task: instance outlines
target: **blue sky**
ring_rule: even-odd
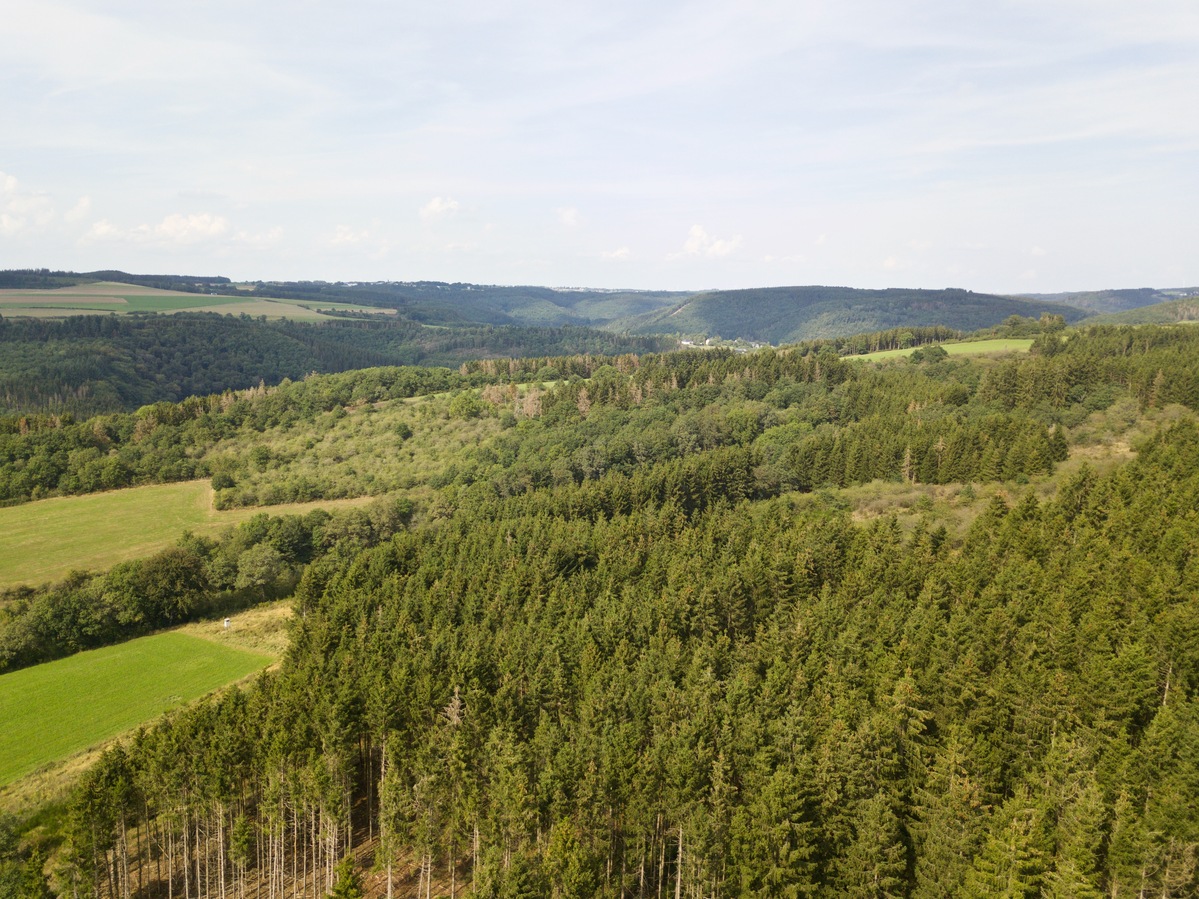
[[[436,3],[204,0],[149,4],[136,0],[5,0],[0,21],[0,265],[228,275],[238,279],[417,280],[682,289],[804,284],[965,288],[1008,292],[1199,284],[1199,6],[1192,0],[998,0],[985,4],[927,0],[756,3],[498,0]]]

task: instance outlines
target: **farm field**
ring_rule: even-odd
[[[106,313],[124,314],[138,312],[174,313],[179,312],[210,312],[301,321],[320,321],[329,319],[318,310],[325,309],[339,311],[385,311],[366,307],[332,303],[298,302],[238,296],[218,296],[164,290],[114,282],[99,282],[90,284],[50,290],[0,289],[0,315],[11,317],[61,318],[67,316]]]
[[[1015,338],[994,339],[940,344],[952,356],[963,356],[986,355],[1007,352],[1027,352],[1033,341],[1029,339]],[[849,357],[856,359],[881,360],[906,357],[913,353],[918,347],[911,347],[905,349],[881,351],[860,356]]]
[[[186,530],[209,536],[264,511],[273,515],[306,512],[316,508],[334,508],[367,500],[316,501],[311,503],[220,511],[213,509],[211,484],[206,479],[188,482],[130,488],[97,494],[49,499],[0,509],[0,588],[48,582],[60,578],[72,569],[103,570],[125,560],[146,557],[173,544]]]
[[[246,651],[180,633],[164,633],[93,651],[0,676],[0,777],[2,786],[38,768],[124,732],[167,711],[265,667],[275,660],[270,656]]]

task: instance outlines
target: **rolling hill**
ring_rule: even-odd
[[[1199,289],[1196,294],[1187,297],[1135,308],[1120,312],[1095,316],[1084,320],[1084,324],[1126,324],[1130,325],[1153,324],[1163,324],[1199,321]]]
[[[619,323],[635,334],[665,333],[747,339],[779,344],[901,327],[937,325],[968,331],[997,324],[1012,315],[1038,317],[1045,313],[1061,315],[1071,322],[1084,317],[1082,310],[1054,303],[1018,299],[955,289],[937,290],[886,289],[866,290],[842,287],[809,286],[707,292],[672,307]]]
[[[1191,288],[1145,288],[1066,292],[1046,294],[1022,294],[1020,298],[1037,301],[1059,303],[1076,307],[1095,314],[1112,314],[1172,301],[1199,294],[1199,287]]]

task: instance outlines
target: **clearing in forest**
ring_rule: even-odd
[[[167,711],[272,664],[274,658],[179,633],[164,633],[76,655],[0,676],[0,786],[48,764],[133,728]]]
[[[998,338],[993,339],[940,344],[950,356],[984,355],[1008,352],[1027,352],[1033,343],[1032,339],[1014,338]],[[883,360],[910,356],[918,347],[882,351],[858,356],[846,357],[852,359]]]
[[[149,556],[174,544],[185,531],[209,536],[263,512],[271,515],[303,514],[317,507],[330,509],[366,500],[330,501],[219,511],[213,508],[210,481],[195,481],[130,488],[95,494],[47,499],[0,509],[0,588],[53,581],[63,577],[71,570],[105,570],[120,562]]]

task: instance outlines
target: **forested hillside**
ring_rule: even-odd
[[[1078,291],[1047,294],[1026,294],[1023,298],[1073,306],[1095,314],[1104,315],[1119,313],[1199,295],[1199,288],[1135,288],[1091,291]]]
[[[1072,307],[1054,303],[984,294],[963,290],[915,290],[903,289],[869,290],[841,287],[811,286],[704,292],[672,307],[619,323],[636,334],[664,333],[692,336],[719,335],[726,339],[737,338],[779,344],[897,328],[937,326],[972,331],[996,325],[1012,315],[1036,318],[1042,315],[1062,315],[1068,322],[1080,319],[1085,314]]]
[[[1184,327],[1059,330],[1051,321],[1029,355],[973,360],[932,352],[886,365],[843,358],[830,345],[743,354],[721,351],[467,363],[459,372],[391,368],[343,374],[70,425],[45,420],[6,435],[8,480],[61,452],[68,474],[78,449],[47,449],[54,433],[77,439],[113,423],[97,459],[182,458],[212,474],[223,502],[257,502],[295,490],[377,492],[411,499],[377,526],[369,516],[270,524],[218,545],[180,544],[198,584],[236,591],[242,555],[256,547],[298,578],[293,644],[281,669],[178,714],[106,753],[81,781],[65,820],[0,854],[0,883],[38,880],[44,850],[61,894],[116,896],[350,895],[362,877],[374,895],[589,896],[1194,896],[1199,889],[1199,604],[1199,333]],[[179,607],[169,590],[138,606],[140,567],[75,585],[64,609],[111,596],[111,621]],[[902,515],[854,515],[841,488],[882,479],[923,498]],[[1082,463],[1089,445],[1141,431],[1150,433],[1123,465]],[[954,485],[947,498],[972,524],[946,528],[922,485]],[[59,587],[6,606],[9,635]]]
[[[107,412],[132,411],[140,406],[299,378],[313,372],[335,372],[381,365],[457,365],[463,360],[483,357],[645,352],[668,348],[673,341],[576,328],[523,328],[476,326],[453,329],[429,329],[415,322],[356,319],[320,324],[254,320],[246,317],[183,313],[167,316],[78,316],[59,321],[0,318],[0,414],[43,413],[81,417]]]
[[[1199,291],[1192,295],[1184,298],[1174,299],[1136,308],[1126,311],[1094,316],[1087,323],[1102,324],[1167,324],[1199,321]]]

